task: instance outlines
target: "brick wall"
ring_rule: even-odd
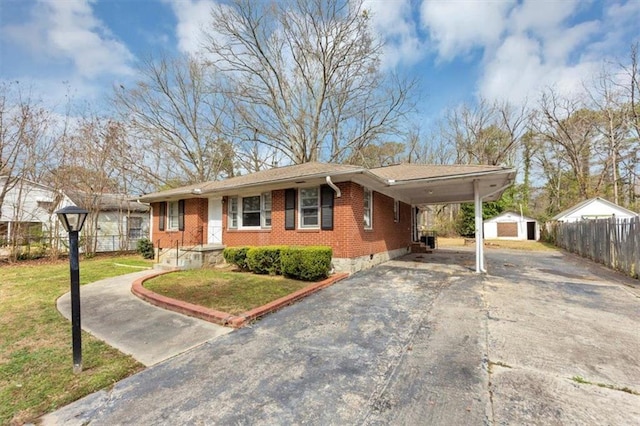
[[[208,199],[185,199],[184,231],[174,230],[168,230],[168,219],[165,217],[165,231],[159,231],[159,223],[160,203],[152,203],[153,213],[152,223],[153,229],[152,233],[153,243],[155,247],[168,248],[175,247],[176,243],[180,246],[194,246],[207,243],[208,204]]]
[[[373,230],[364,230],[363,221],[363,187],[355,183],[347,182],[337,184],[342,193],[341,198],[334,198],[334,230],[306,229],[284,230],[284,190],[272,191],[272,228],[268,230],[227,230],[227,198],[223,203],[223,243],[227,246],[299,245],[324,245],[333,247],[333,257],[344,258],[352,258],[407,247],[411,241],[411,207],[400,202],[400,222],[394,223],[393,199],[379,193],[373,192]],[[298,224],[298,217],[296,217],[296,227]]]

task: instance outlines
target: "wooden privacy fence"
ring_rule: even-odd
[[[551,228],[551,237],[556,245],[564,249],[603,264],[638,279],[640,269],[640,217],[628,219],[613,219],[586,220],[570,223],[552,223]]]

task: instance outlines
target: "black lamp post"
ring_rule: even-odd
[[[72,322],[73,364],[74,362],[73,373],[80,373],[82,369],[81,330],[80,303],[79,257],[78,241],[79,234],[89,212],[77,206],[67,206],[55,212],[63,226],[69,235],[70,283],[71,281],[71,300]]]

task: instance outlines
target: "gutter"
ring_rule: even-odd
[[[371,173],[379,179],[381,179],[389,186],[401,185],[411,183],[431,182],[435,182],[445,180],[477,177],[495,174],[503,174],[506,172],[510,174],[514,174],[516,170],[510,169],[502,169],[504,170],[499,170],[480,172],[435,177],[429,178],[420,178],[405,180],[397,181],[394,179],[385,179]]]

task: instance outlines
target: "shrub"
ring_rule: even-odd
[[[39,259],[45,257],[47,250],[47,245],[40,243],[30,243],[32,244],[22,246],[18,246],[13,249],[11,255],[13,259],[20,260],[30,260]]]
[[[149,239],[144,238],[137,241],[136,249],[137,253],[141,255],[145,259],[154,259],[155,255],[153,244]]]
[[[241,269],[246,270],[248,269],[247,260],[247,253],[250,248],[248,247],[230,247],[223,250],[223,256],[226,262],[235,265]]]
[[[331,268],[332,249],[330,247],[318,246],[309,246],[307,247],[289,247],[281,249],[280,255],[282,271],[284,275],[295,279],[299,279],[307,281],[312,281],[327,277]]]
[[[278,246],[267,246],[265,247],[253,247],[248,250],[246,259],[249,270],[257,274],[281,275],[282,273],[280,254],[284,247]]]

